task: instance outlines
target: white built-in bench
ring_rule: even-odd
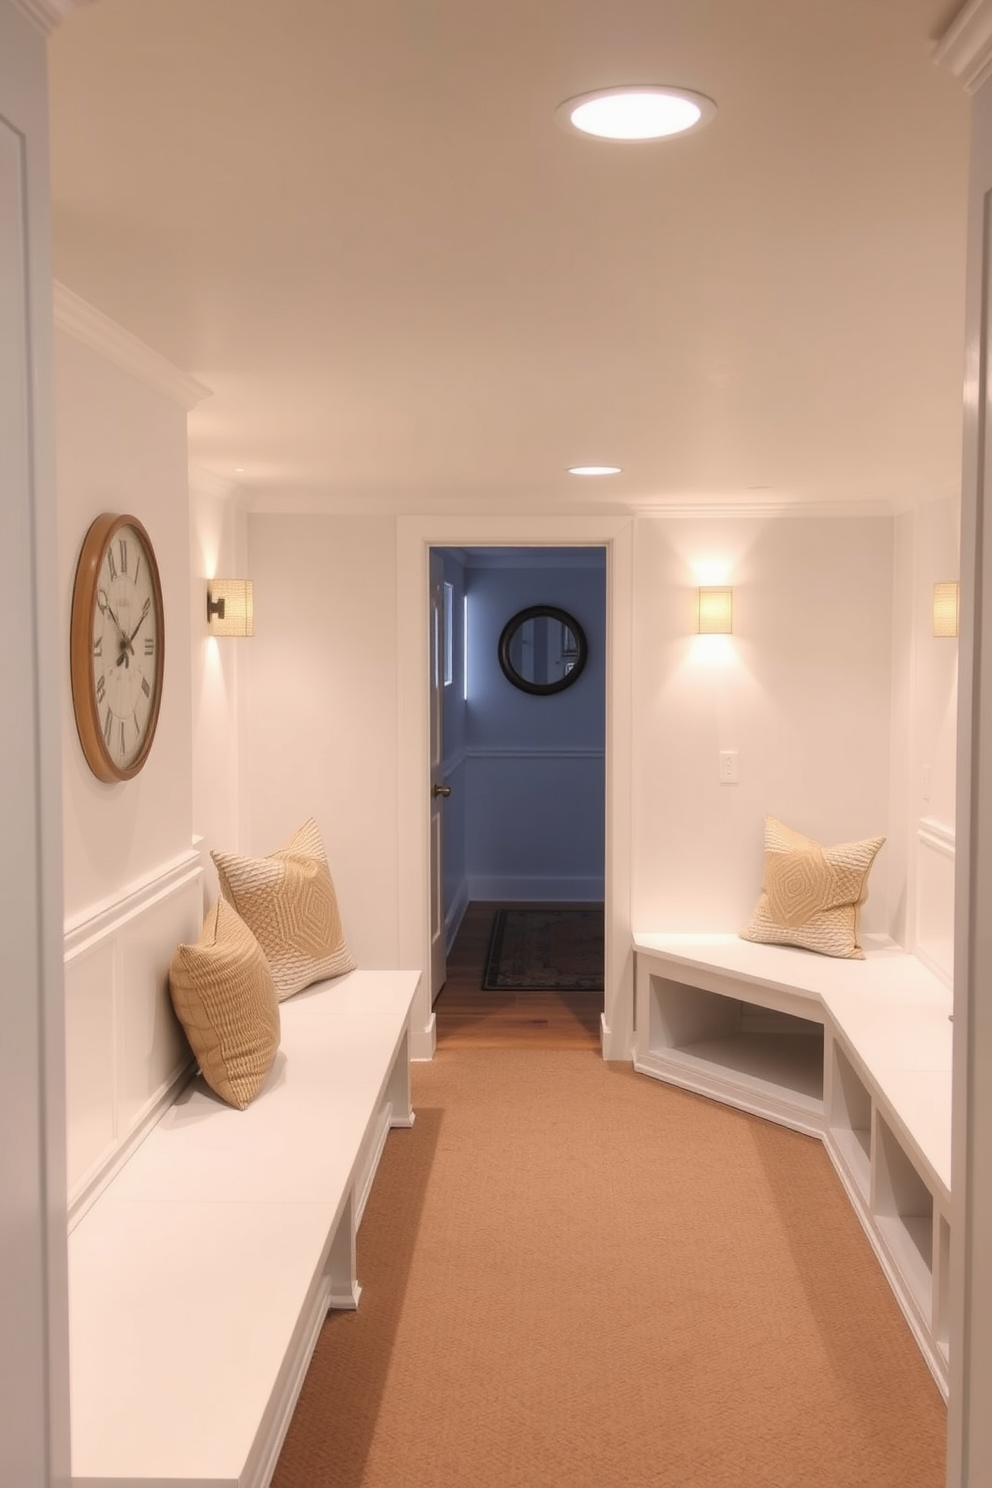
[[[822,1139],[933,1374],[946,1397],[948,1377],[948,1276],[950,1243],[952,998],[948,987],[916,958],[887,940],[865,937],[866,960],[839,960],[781,946],[757,944],[730,934],[636,934],[635,1069]]]
[[[282,1045],[261,1094],[245,1112],[226,1107],[198,1078],[189,1084],[75,1226],[69,1237],[72,1485],[89,1488],[261,1488],[269,1482],[327,1308],[358,1305],[354,1238],[389,1127],[411,1125],[407,1024],[420,973],[358,971],[312,987],[281,1005]]]

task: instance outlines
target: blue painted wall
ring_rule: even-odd
[[[603,898],[604,865],[606,592],[605,555],[602,550],[515,549],[444,553],[446,578],[455,586],[455,681],[445,694],[444,725],[445,772],[453,793],[445,805],[445,895],[448,917],[455,925],[468,899],[575,900]],[[498,663],[498,640],[504,625],[515,612],[535,604],[553,604],[573,614],[587,635],[589,662],[574,686],[549,697],[532,696],[510,685]],[[467,597],[468,648],[462,626]],[[463,663],[467,659],[467,701]]]

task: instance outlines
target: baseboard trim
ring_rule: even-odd
[[[470,875],[467,881],[469,898],[474,902],[542,902],[603,902],[605,895],[605,882],[602,876],[547,877],[541,876],[518,877],[507,875]]]

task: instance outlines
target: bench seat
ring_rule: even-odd
[[[262,1488],[268,1483],[327,1308],[358,1305],[354,1238],[389,1127],[411,1125],[407,1025],[419,973],[356,971],[309,989],[281,1005],[282,1034],[279,1053],[258,1099],[242,1113],[223,1104],[198,1077],[190,1083],[75,1226],[69,1238],[72,1483],[78,1488],[123,1488],[144,1483],[166,1488]]]
[[[865,960],[834,959],[787,947],[752,943],[732,934],[635,933],[636,999],[635,1069],[822,1139],[942,1391],[948,1391],[947,1328],[951,1169],[952,995],[946,985],[914,956],[883,937],[865,937]]]

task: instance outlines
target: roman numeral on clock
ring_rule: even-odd
[[[144,654],[147,656],[153,656],[155,649],[155,641],[154,637],[146,637],[144,640]]]

